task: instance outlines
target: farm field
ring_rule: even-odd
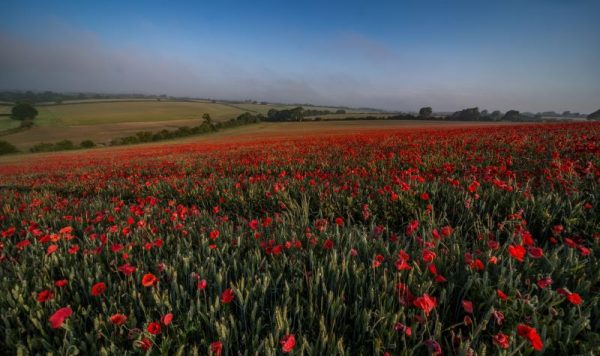
[[[245,112],[266,114],[269,110],[274,108],[280,110],[291,106],[275,105],[215,103],[204,101],[109,100],[89,100],[84,102],[65,103],[60,105],[41,105],[37,107],[39,115],[35,120],[35,124],[33,128],[9,135],[4,135],[3,139],[13,144],[20,149],[26,151],[31,147],[42,142],[51,143],[63,140],[71,140],[77,144],[83,140],[90,139],[97,143],[107,144],[113,139],[133,135],[140,131],[148,131],[157,132],[164,129],[173,130],[183,126],[196,126],[202,123],[202,115],[207,112],[215,122],[224,121],[234,118]],[[19,122],[8,117],[0,117],[0,131],[20,126]],[[6,106],[6,110],[10,113],[10,107]],[[317,109],[336,109],[315,107]]]
[[[11,355],[23,351],[34,353],[132,354],[147,351],[159,354],[344,354],[533,354],[591,354],[600,352],[600,281],[598,256],[600,239],[600,123],[532,125],[353,121],[349,122],[263,123],[173,142],[72,152],[3,157],[0,163],[0,287],[4,292],[0,297],[0,348]]]

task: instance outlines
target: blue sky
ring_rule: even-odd
[[[3,19],[0,23],[0,88],[69,91],[132,92],[224,98],[375,107],[393,110],[415,110],[428,104],[436,110],[449,111],[475,106],[488,109],[532,111],[546,110],[592,112],[600,107],[600,0],[411,1],[216,1],[212,2],[150,1],[9,1],[3,4]]]

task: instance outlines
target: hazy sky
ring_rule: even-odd
[[[161,94],[357,106],[367,106],[395,110],[414,110],[427,104],[440,112],[475,106],[488,109],[534,111],[546,110],[592,112],[600,107],[600,0],[511,0],[319,1],[166,1],[48,1],[4,0],[0,25],[0,89],[20,89]]]

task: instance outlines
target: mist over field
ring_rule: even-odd
[[[600,48],[600,29],[595,17],[600,5],[592,1],[560,2],[533,1],[525,3],[509,2],[505,5],[465,2],[434,8],[410,2],[403,5],[319,5],[315,3],[286,5],[273,3],[242,6],[240,13],[228,11],[227,5],[186,6],[179,8],[158,2],[146,7],[111,4],[86,6],[76,17],[66,3],[51,7],[46,4],[39,5],[36,11],[17,13],[17,2],[9,2],[7,14],[16,14],[0,25],[0,89],[162,94],[239,100],[250,99],[276,102],[373,107],[389,110],[415,110],[428,105],[440,111],[453,111],[472,106],[496,110],[592,112],[597,109],[600,90]]]

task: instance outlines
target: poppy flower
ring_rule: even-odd
[[[222,351],[222,342],[218,341],[215,341],[210,344],[211,351],[218,356],[221,355]]]
[[[547,287],[553,283],[553,281],[551,278],[547,277],[548,278],[544,278],[537,281],[536,283],[539,288],[543,289]]]
[[[541,351],[543,347],[543,343],[539,335],[535,329],[527,325],[523,324],[518,324],[517,331],[518,335],[527,339],[535,350]]]
[[[145,337],[143,337],[143,338],[135,342],[135,346],[140,349],[147,351],[152,347],[152,341],[149,339]]]
[[[156,276],[151,273],[148,273],[144,275],[142,279],[142,285],[145,287],[150,287],[156,285],[158,282],[158,278],[157,280]]]
[[[567,300],[573,304],[575,305],[579,305],[584,301],[578,293],[569,293],[567,296]]]
[[[429,263],[433,262],[436,257],[436,254],[433,252],[429,250],[423,250],[422,254],[422,258],[424,262]]]
[[[173,319],[173,315],[172,313],[168,313],[163,316],[162,315],[161,321],[163,325],[167,326],[171,324]]]
[[[72,315],[72,309],[69,307],[63,307],[56,311],[49,319],[52,328],[60,328],[66,319]]]
[[[543,253],[543,249],[538,247],[529,247],[528,250],[529,256],[536,259],[542,258],[544,254]]]
[[[508,250],[509,254],[515,259],[520,262],[524,262],[523,261],[526,251],[524,247],[520,245],[509,245]]]
[[[37,298],[38,302],[39,302],[43,303],[53,299],[54,295],[54,294],[52,291],[48,290],[44,290],[40,292],[39,291]]]
[[[114,325],[119,326],[124,325],[127,320],[127,316],[123,314],[115,313],[117,314],[114,314],[109,318],[111,323]]]
[[[508,299],[508,296],[502,291],[498,289],[496,292],[498,297],[502,300],[505,301]]]
[[[427,347],[431,355],[440,356],[443,354],[440,344],[436,341],[431,339],[430,340],[426,340],[424,343]]]
[[[501,332],[493,336],[493,342],[501,348],[506,350],[509,346],[510,340],[510,336],[502,333]]]
[[[136,271],[136,267],[133,266],[128,263],[126,263],[118,267],[118,271],[122,273],[126,276],[130,276],[132,274]]]
[[[104,293],[106,289],[106,287],[104,282],[101,282],[94,284],[91,289],[91,294],[94,296],[98,296]]]
[[[418,297],[413,301],[413,305],[418,308],[423,310],[424,311],[426,316],[429,316],[430,312],[436,307],[437,303],[436,299],[435,297],[431,297],[427,294],[423,294],[425,295]]]
[[[148,332],[153,335],[157,335],[161,333],[161,327],[160,323],[156,322],[152,322],[148,324],[147,329]]]
[[[230,288],[222,292],[221,297],[221,302],[225,304],[227,304],[233,301],[234,297],[234,293],[232,289]]]
[[[57,245],[51,245],[49,246],[48,246],[47,250],[46,255],[49,255],[48,256],[52,254],[56,251],[57,251],[58,247]]]
[[[473,314],[473,306],[472,302],[467,300],[463,300],[462,303],[463,309],[464,309],[466,313]]]
[[[68,280],[66,279],[61,279],[63,280],[58,280],[54,282],[54,285],[59,288],[66,286],[68,284]]]
[[[197,289],[203,291],[207,286],[207,281],[205,279],[201,279],[203,280],[198,281],[197,285]]]
[[[399,332],[403,332],[405,335],[410,337],[412,334],[412,329],[409,327],[399,322],[395,324],[395,330]]]
[[[210,239],[215,240],[220,236],[220,234],[219,230],[212,230],[209,235]]]
[[[282,347],[282,351],[283,353],[287,353],[291,352],[294,348],[296,343],[294,334],[290,334],[285,336],[280,340],[280,343]]]

